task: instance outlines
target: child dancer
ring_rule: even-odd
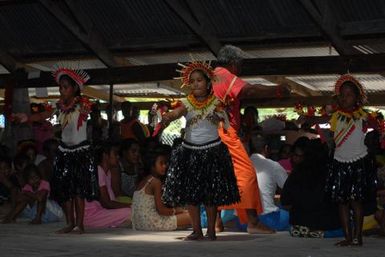
[[[53,73],[55,80],[59,84],[60,99],[57,104],[57,109],[62,130],[61,137],[61,142],[58,149],[58,153],[55,158],[51,184],[52,188],[52,196],[57,202],[63,206],[67,221],[67,226],[57,232],[60,233],[84,233],[84,227],[83,223],[84,215],[84,199],[91,200],[97,198],[98,193],[97,172],[95,163],[93,153],[87,140],[87,122],[88,115],[91,111],[91,103],[80,95],[84,84],[90,77],[83,71],[56,66]],[[32,122],[46,119],[52,116],[55,110],[48,110],[44,112],[32,115],[28,117],[24,114],[15,114],[15,119],[21,122]]]
[[[215,222],[217,211],[217,206],[228,205],[239,201],[239,194],[230,154],[227,148],[221,141],[218,134],[218,125],[224,112],[216,111],[220,103],[213,94],[211,81],[213,77],[213,71],[209,65],[203,62],[195,62],[183,67],[181,72],[183,85],[190,85],[191,93],[183,100],[179,106],[171,112],[164,114],[162,122],[166,127],[170,122],[184,115],[187,121],[183,143],[176,148],[172,154],[165,184],[165,191],[163,197],[165,202],[173,206],[182,206],[187,204],[192,221],[193,231],[185,240],[203,240],[200,218],[200,204],[205,204],[208,220],[207,238],[211,240],[216,240],[215,227]]]
[[[339,211],[341,223],[345,236],[345,240],[339,242],[335,245],[342,246],[352,245],[357,246],[362,246],[363,207],[363,203],[371,201],[375,197],[376,187],[376,171],[374,161],[368,154],[367,148],[364,143],[365,131],[368,126],[376,127],[376,123],[366,111],[362,107],[366,100],[366,96],[363,88],[359,81],[349,74],[345,74],[338,79],[335,85],[335,92],[338,98],[338,105],[339,109],[333,113],[330,120],[331,130],[334,134],[335,149],[333,161],[330,166],[330,171],[327,180],[326,190],[330,195],[332,200],[339,204]],[[326,123],[328,118],[318,117],[310,117],[306,118],[300,117],[300,122],[307,120],[313,123]],[[353,212],[353,224],[351,223],[350,214],[351,208]]]

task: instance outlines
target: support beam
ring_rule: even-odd
[[[80,41],[82,42],[85,47],[89,49],[108,67],[112,67],[121,66],[121,65],[112,54],[103,41],[102,37],[96,29],[93,23],[89,19],[86,14],[82,13],[78,7],[80,1],[66,1],[70,10],[79,22],[81,23],[82,27],[77,24],[73,19],[62,10],[63,7],[59,6],[59,2],[54,1],[50,0],[38,0],[46,9],[50,13],[67,29]]]
[[[339,54],[343,56],[348,55],[362,54],[360,52],[347,43],[342,37],[340,33],[338,25],[337,20],[330,6],[328,0],[299,0],[299,1],[305,9],[313,21],[318,26],[322,33],[328,41],[330,41],[333,46]]]
[[[298,97],[279,98],[281,99],[273,98],[246,99],[241,102],[243,106],[252,105],[263,108],[294,107],[298,102],[304,106],[310,105],[311,106],[321,106],[329,104],[332,104],[332,95],[327,95],[325,96]],[[374,94],[372,93],[368,95],[369,106],[384,106],[385,93]]]
[[[87,86],[89,87],[84,87],[83,92],[82,90],[83,95],[94,98],[99,99],[106,101],[109,101],[110,99],[110,94],[102,90],[93,87]],[[112,100],[116,102],[121,102],[125,101],[125,99],[114,94]]]
[[[204,14],[204,11],[198,0],[186,0],[188,7],[187,9],[181,2],[181,0],[164,0],[165,2],[178,16],[201,40],[210,50],[216,57],[217,54],[222,45],[218,39],[211,30],[210,27],[211,27],[207,18]]]
[[[289,79],[284,76],[276,76],[272,75],[274,76],[263,76],[264,79],[276,84],[280,85],[281,84],[285,84],[289,86],[292,91],[292,93],[302,96],[318,96],[323,95],[319,92],[314,90],[312,90],[302,85],[301,84]]]
[[[242,76],[257,76],[276,75],[289,76],[319,74],[345,74],[348,68],[351,73],[381,73],[385,72],[385,54],[370,54],[372,55],[354,56],[347,56],[345,59],[340,56],[310,57],[269,58],[261,58],[245,59],[243,63],[242,72]],[[178,65],[175,63],[137,66],[100,69],[92,69],[86,70],[91,77],[87,84],[92,85],[105,85],[110,83],[117,84],[134,83],[170,80],[178,75],[175,70]],[[22,74],[16,77],[18,81],[18,87],[52,87],[56,86],[54,81],[50,72],[41,72],[40,77],[33,79],[27,79],[26,74]],[[9,75],[0,75],[0,88],[4,87],[4,81],[9,78]]]
[[[20,66],[15,59],[11,56],[4,50],[0,48],[0,64],[11,73],[12,72],[14,71]]]

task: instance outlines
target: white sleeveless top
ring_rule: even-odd
[[[219,118],[215,112],[216,105],[218,102],[218,100],[214,100],[211,105],[203,110],[194,109],[194,108],[187,100],[183,99],[182,102],[187,110],[187,114],[185,115],[186,121],[185,136],[184,140],[190,143],[201,145],[215,140],[219,138],[218,130]]]
[[[359,119],[354,122],[355,128],[350,135],[346,139],[340,147],[336,147],[334,155],[334,159],[340,162],[353,162],[359,159],[364,157],[368,154],[366,146],[364,142],[365,136],[363,129],[363,119]]]
[[[161,215],[157,212],[156,208],[154,195],[145,194],[145,190],[154,178],[152,176],[146,183],[143,188],[139,190],[134,192],[133,196],[132,209],[132,221],[133,229],[137,230],[158,231],[169,231],[177,229],[177,220],[176,215],[166,216]]]
[[[60,112],[60,109],[59,112],[59,120],[61,124],[62,130],[61,137],[61,141],[66,144],[66,145],[71,146],[77,145],[86,140],[87,140],[87,120],[81,122],[81,126],[78,128],[80,112],[80,105],[78,104],[72,112],[68,113]]]

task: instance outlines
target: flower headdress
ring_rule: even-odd
[[[73,79],[80,89],[81,90],[83,89],[83,85],[90,79],[90,77],[86,72],[82,70],[69,67],[68,66],[68,65],[67,65],[58,64],[54,65],[52,74],[56,82],[59,84],[59,83],[61,76],[66,75]]]
[[[181,79],[182,83],[181,88],[190,84],[190,77],[193,72],[197,70],[199,70],[205,73],[210,79],[211,81],[214,77],[214,72],[212,67],[211,66],[211,62],[201,61],[193,61],[185,65],[180,63],[177,64],[183,68],[180,70],[175,70],[181,74],[181,77],[174,78],[177,79]]]
[[[341,75],[341,77],[336,81],[335,86],[335,93],[337,96],[340,95],[340,90],[342,86],[345,82],[350,82],[354,84],[358,89],[361,97],[361,100],[362,104],[367,102],[367,97],[363,87],[361,83],[353,76],[349,74],[343,74],[345,75]]]

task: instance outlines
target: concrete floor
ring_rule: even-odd
[[[37,256],[41,257],[50,256],[163,256],[171,257],[178,256],[216,256],[225,257],[230,256],[243,257],[260,256],[317,257],[326,256],[330,257],[351,256],[368,256],[372,257],[385,255],[385,238],[365,237],[363,248],[353,247],[343,248],[332,246],[339,239],[308,239],[292,238],[286,233],[279,233],[272,235],[250,235],[238,232],[226,232],[218,234],[218,240],[214,242],[207,241],[193,242],[187,242],[180,239],[189,233],[189,231],[161,232],[150,232],[134,231],[127,228],[88,230],[86,234],[80,235],[58,235],[53,232],[62,227],[63,223],[40,225],[30,225],[23,221],[16,224],[0,224],[0,257],[17,256]]]

